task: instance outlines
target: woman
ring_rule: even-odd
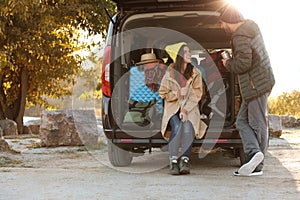
[[[196,134],[196,138],[200,138],[205,134],[206,126],[200,119],[200,113],[198,107],[198,102],[200,101],[202,94],[202,79],[201,72],[191,64],[191,53],[189,47],[184,43],[180,43],[180,45],[176,44],[179,50],[176,57],[175,62],[170,65],[162,80],[159,92],[159,94],[164,101],[164,111],[161,131],[164,137],[167,139],[166,131],[168,124],[171,126],[171,134],[169,138],[170,169],[171,175],[188,174],[190,173],[189,164],[189,159],[192,148],[192,144]],[[179,150],[181,147],[181,154],[179,154]]]

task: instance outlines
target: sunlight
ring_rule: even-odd
[[[238,8],[243,14],[245,18],[254,20],[259,26],[263,35],[266,47],[268,51],[276,80],[276,83],[271,95],[276,96],[280,95],[283,92],[289,92],[293,90],[300,90],[300,83],[299,79],[300,73],[300,64],[291,55],[298,51],[298,46],[300,43],[300,30],[298,30],[298,19],[300,19],[300,13],[298,9],[300,5],[300,1],[296,0],[275,1],[271,0],[226,0],[230,3]]]
[[[266,1],[256,0],[227,0],[228,2],[238,8],[243,14],[245,18],[250,18],[254,20],[264,18],[265,16],[264,12],[261,12],[263,7],[264,8],[271,2]]]

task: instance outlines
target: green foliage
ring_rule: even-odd
[[[282,95],[281,95],[276,98],[270,98],[268,102],[269,106],[269,112],[273,114],[282,115],[291,115],[293,116],[300,117],[300,91],[293,91],[289,93],[284,92]]]
[[[60,98],[63,96],[71,94],[72,84],[81,67],[82,58],[73,53],[84,47],[79,45],[78,39],[79,35],[78,29],[87,31],[90,35],[95,34],[101,34],[105,37],[107,27],[109,20],[103,9],[104,4],[113,15],[115,11],[115,6],[108,1],[93,0],[0,0],[0,119],[7,118],[14,120],[21,115],[24,110],[25,101],[29,105],[40,105],[49,106],[45,97]]]

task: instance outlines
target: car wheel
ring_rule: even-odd
[[[133,157],[130,152],[122,149],[117,146],[111,142],[108,142],[108,155],[110,162],[113,166],[120,167],[128,166],[131,164]]]

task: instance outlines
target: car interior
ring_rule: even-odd
[[[128,17],[121,28],[121,33],[117,36],[121,46],[119,54],[121,59],[122,73],[121,77],[115,87],[113,96],[119,101],[121,96],[122,101],[114,110],[118,125],[125,130],[129,127],[132,130],[133,126],[128,126],[128,123],[124,123],[124,118],[129,109],[128,102],[131,99],[130,92],[131,85],[143,84],[143,80],[136,80],[130,79],[131,71],[140,60],[142,54],[147,53],[155,53],[157,58],[166,61],[165,47],[170,44],[181,42],[186,42],[191,50],[193,55],[197,60],[199,65],[212,65],[207,60],[213,54],[230,49],[229,39],[225,33],[221,28],[218,19],[219,13],[210,11],[201,12],[197,11],[178,11],[174,12],[141,13]],[[219,81],[212,80],[205,83],[206,87],[206,95],[214,114],[217,119],[212,125],[221,126],[220,124],[225,124],[225,126],[231,126],[234,120],[235,107],[233,103],[235,100],[234,92],[236,88],[234,77],[225,70],[221,71],[214,61],[212,68],[215,73],[219,73]],[[154,123],[158,126],[151,127],[151,129],[159,130],[159,123]],[[149,91],[143,91],[141,94],[149,93]],[[158,92],[152,95],[158,96]],[[145,130],[150,129],[147,126]]]

